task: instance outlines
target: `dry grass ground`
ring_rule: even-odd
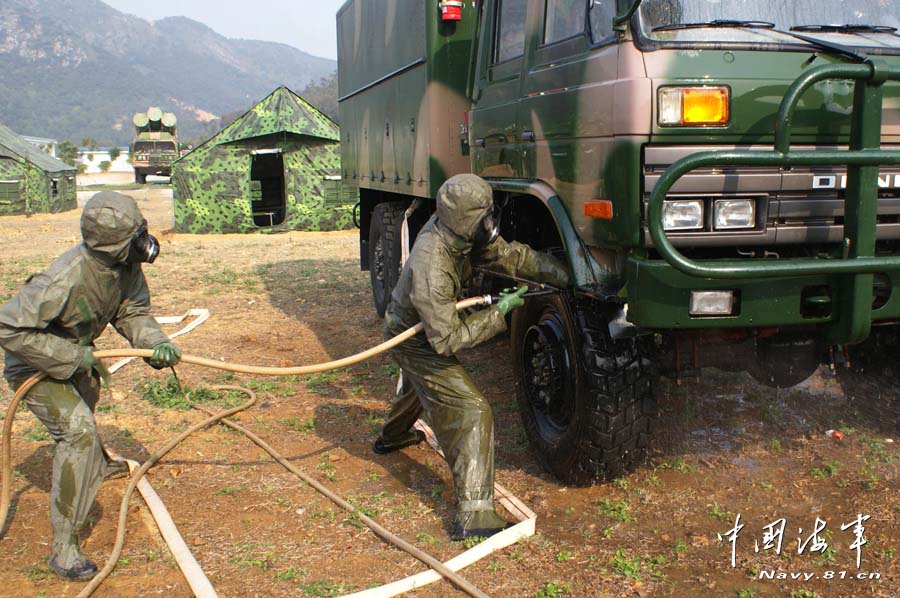
[[[740,376],[713,372],[700,383],[660,384],[661,419],[650,462],[620,480],[590,488],[564,488],[536,465],[518,419],[506,342],[502,337],[462,357],[496,410],[497,478],[538,512],[538,535],[466,569],[465,576],[493,596],[897,596],[900,592],[900,454],[897,443],[848,410],[836,382],[821,376],[805,389],[775,392]],[[171,234],[171,194],[162,186],[149,186],[132,191],[163,243],[162,258],[146,269],[157,314],[174,315],[198,306],[212,310],[212,320],[178,342],[186,352],[237,362],[280,365],[313,363],[354,353],[380,341],[381,329],[370,303],[367,274],[359,272],[355,233],[338,233],[211,237]],[[284,470],[239,434],[217,427],[195,435],[149,475],[221,596],[332,596],[394,580],[423,569],[415,560],[389,547]],[[379,358],[348,370],[305,378],[251,379],[183,366],[178,372],[181,383],[194,388],[225,381],[247,385],[259,392],[262,404],[239,418],[295,462],[409,540],[445,559],[464,549],[445,535],[455,501],[445,463],[423,446],[378,458],[369,449],[386,411],[397,373],[386,358]],[[75,596],[81,584],[59,582],[46,568],[51,445],[44,429],[26,410],[18,412],[14,428],[15,510],[0,546],[0,597]],[[195,411],[175,409],[167,374],[135,363],[124,368],[103,398],[96,417],[105,442],[118,452],[140,460],[200,417]],[[26,278],[78,241],[77,212],[59,215],[0,219],[0,301],[12,295]],[[132,506],[126,550],[113,577],[102,586],[97,596],[190,596],[188,589],[137,499]],[[85,544],[87,551],[102,563],[112,546],[115,516],[125,481],[104,483]],[[860,513],[869,515],[860,571],[880,573],[881,580],[758,580],[759,571],[857,574],[851,534],[839,528]],[[810,534],[817,515],[827,521],[828,551],[797,555],[798,527]],[[782,555],[753,550],[766,525],[779,518],[787,519]],[[718,541],[739,512],[745,526],[737,541],[735,569],[731,567],[730,545]],[[440,582],[413,595],[424,597],[462,595]],[[842,443],[826,437],[824,431],[839,426],[847,433]],[[123,340],[108,334],[98,344],[123,347]]]

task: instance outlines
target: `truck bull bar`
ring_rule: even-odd
[[[900,151],[880,149],[884,82],[900,80],[900,69],[868,60],[860,64],[823,65],[809,70],[792,83],[781,102],[775,126],[774,150],[726,150],[699,152],[676,161],[663,173],[650,196],[648,214],[648,229],[655,248],[664,260],[679,271],[695,277],[724,280],[787,277],[822,274],[838,274],[837,305],[839,310],[826,334],[828,342],[835,344],[859,343],[867,338],[871,329],[874,273],[900,269],[900,255],[875,256],[879,165],[900,165]],[[780,166],[847,165],[843,255],[839,258],[793,258],[777,260],[693,260],[681,254],[668,239],[663,228],[663,209],[666,196],[677,180],[688,172],[704,166]],[[790,150],[790,138],[795,109],[800,98],[813,84],[830,79],[855,81],[849,150]]]

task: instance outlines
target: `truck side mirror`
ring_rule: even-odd
[[[682,20],[683,9],[681,0],[633,0],[626,12],[615,17],[613,23],[615,28],[621,30],[636,12],[639,7],[644,6],[644,15],[650,23],[661,24],[669,24],[681,22]]]
[[[632,17],[636,12],[643,0],[632,0],[626,12],[618,15],[613,19],[613,26],[617,29],[623,29],[625,25]]]

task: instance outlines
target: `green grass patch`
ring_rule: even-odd
[[[24,437],[28,440],[35,442],[42,442],[50,439],[50,434],[46,427],[41,422],[37,422],[24,432]]]
[[[445,484],[437,484],[432,487],[431,492],[431,498],[438,501],[442,500],[445,489]]]
[[[311,432],[315,429],[316,423],[315,418],[304,420],[294,417],[290,417],[290,418],[279,420],[279,423],[286,426],[296,432],[306,434]]]
[[[639,581],[643,581],[641,576],[642,564],[640,557],[628,557],[624,549],[618,549],[609,563],[614,572],[627,578]]]
[[[836,476],[839,472],[841,465],[840,461],[833,460],[825,463],[819,468],[814,468],[809,471],[809,475],[814,478],[822,479]]]
[[[735,520],[735,514],[730,512],[726,510],[722,510],[718,503],[713,503],[708,512],[710,516],[721,521],[725,522],[729,522]]]
[[[41,564],[35,564],[17,569],[17,571],[25,576],[30,582],[37,582],[46,580],[51,577],[52,571],[48,566]]]
[[[601,498],[594,502],[598,505],[598,512],[603,515],[620,522],[627,523],[635,521],[635,518],[629,513],[630,506],[627,501],[614,501],[607,498]]]
[[[180,385],[174,377],[169,377],[164,381],[155,379],[144,382],[140,387],[141,397],[155,407],[165,409],[172,409],[184,411],[189,410],[193,404],[209,402],[223,398],[220,394],[215,391],[201,386],[194,389],[184,385]],[[245,396],[239,392],[241,397]]]
[[[688,463],[682,458],[680,457],[660,465],[660,468],[665,469],[669,469],[681,473],[693,473],[697,471],[696,467]]]
[[[335,597],[353,591],[354,586],[341,583],[330,583],[324,580],[320,580],[311,583],[299,585],[299,589],[307,596],[327,598]]]
[[[374,413],[367,414],[367,422],[370,427],[370,431],[369,429],[371,435],[377,435],[380,431],[385,421],[383,416],[378,415]]]
[[[248,554],[232,558],[231,563],[241,568],[247,568],[251,567],[267,571],[274,567],[274,554],[271,550],[257,554]]]
[[[229,496],[233,496],[235,495],[244,489],[242,486],[226,486],[216,491],[215,495]]]
[[[250,380],[242,385],[251,390],[258,392],[273,392],[279,389],[280,385],[276,382],[268,379],[262,380]]]
[[[314,394],[325,395],[330,394],[333,389],[332,384],[338,380],[341,370],[333,370],[329,371],[310,375],[305,378],[305,383],[308,390]]]
[[[316,467],[329,481],[335,481],[335,465],[330,460],[330,454],[326,452],[322,454],[320,462]]]
[[[545,584],[543,588],[538,591],[534,594],[534,598],[558,598],[562,596],[566,596],[572,594],[572,586],[570,582],[550,581]]]
[[[275,572],[274,578],[278,581],[291,581],[300,577],[306,576],[309,572],[309,570],[305,568],[299,568],[291,567],[283,571]]]
[[[480,536],[473,536],[475,537],[466,538],[463,542],[464,547],[468,550],[479,544],[483,542],[488,538]]]

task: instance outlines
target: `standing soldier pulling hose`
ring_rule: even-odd
[[[508,243],[499,236],[491,187],[477,175],[465,174],[448,179],[438,192],[436,213],[419,234],[393,292],[385,319],[385,338],[391,338],[422,321],[425,331],[391,351],[402,372],[402,384],[380,436],[372,448],[380,455],[422,442],[424,434],[411,428],[422,413],[434,431],[452,471],[459,507],[449,535],[454,541],[476,536],[489,536],[507,527],[507,522],[495,513],[493,501],[493,423],[491,407],[455,356],[458,351],[476,346],[506,330],[505,314],[523,305],[526,287],[504,294],[496,306],[467,316],[458,313],[455,304],[475,265],[565,288],[569,283],[569,274],[557,259],[516,242]]]
[[[0,346],[5,352],[4,376],[14,391],[36,372],[48,375],[26,395],[24,402],[48,429],[56,445],[50,497],[50,511],[53,540],[48,565],[63,579],[85,580],[97,573],[97,566],[81,551],[79,536],[104,476],[119,469],[109,463],[98,436],[93,413],[99,398],[101,376],[105,381],[110,374],[93,354],[93,343],[110,323],[136,348],[154,350],[148,363],[156,369],[177,365],[181,355],[150,314],[150,297],[141,263],[152,263],[159,254],[159,242],[148,233],[147,224],[133,198],[109,191],[96,194],[85,206],[81,219],[82,243],[62,255],[45,272],[30,278],[20,292],[0,309]]]

